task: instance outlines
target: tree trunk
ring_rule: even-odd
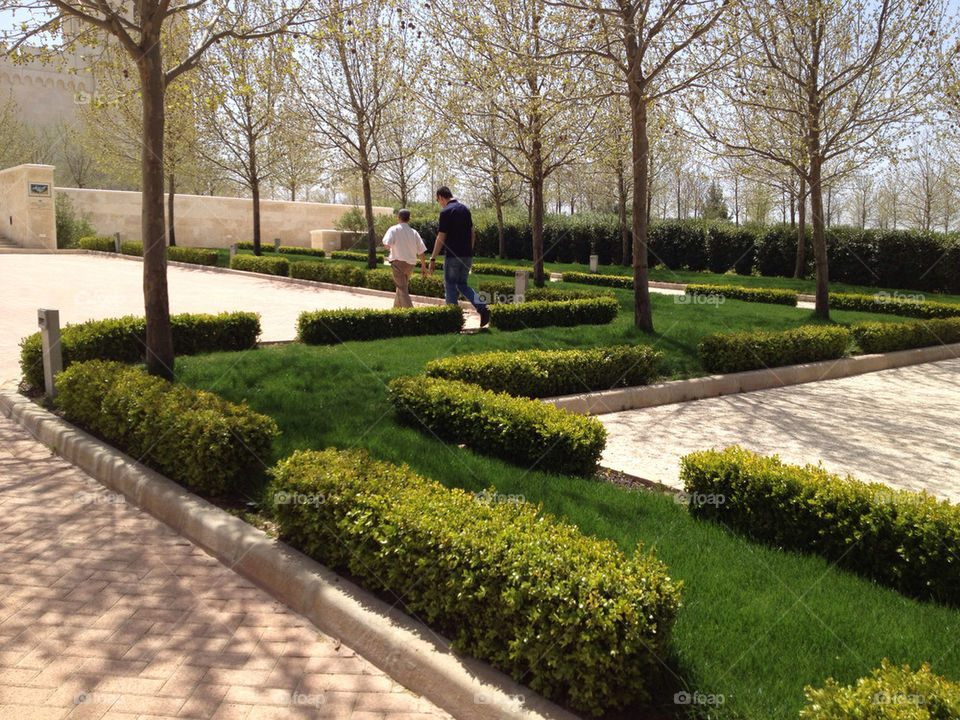
[[[168,195],[167,199],[168,209],[168,230],[169,246],[173,247],[176,246],[175,233],[175,217],[174,212],[175,188],[175,174],[172,170],[168,175]]]
[[[629,262],[630,256],[630,238],[626,220],[627,208],[627,193],[625,173],[622,160],[618,160],[617,165],[618,197],[618,216],[621,233],[621,264],[626,266]]]
[[[498,238],[498,256],[502,259],[506,258],[504,225],[502,201],[502,191],[497,180],[494,180],[494,187],[493,198],[495,206],[497,220]]]
[[[144,252],[143,263],[143,281],[146,327],[146,368],[149,373],[169,379],[173,377],[174,354],[170,321],[167,278],[166,234],[164,204],[164,106],[165,86],[159,37],[143,39],[147,51],[138,59],[138,70],[140,75],[143,116],[142,172],[142,205],[141,228]]]
[[[544,208],[542,162],[539,156],[539,143],[534,141],[534,158],[532,163],[531,192],[531,214],[532,248],[534,271],[534,282],[537,288],[545,285],[543,238],[544,222]]]
[[[253,225],[253,251],[255,256],[260,256],[262,251],[261,244],[260,199],[260,180],[258,174],[258,166],[256,154],[256,143],[254,138],[248,137],[249,161],[249,180],[252,193]]]
[[[798,214],[797,233],[797,250],[795,262],[794,278],[800,278],[804,277],[806,270],[806,236],[805,232],[806,216],[806,182],[804,178],[800,178],[797,205]]]
[[[639,89],[632,83],[629,90],[629,99],[631,110],[633,177],[632,227],[633,231],[633,269],[635,312],[635,325],[644,331],[653,332],[652,312],[650,300],[647,256],[648,238],[648,167],[649,139],[647,135],[647,104]]]
[[[375,230],[375,222],[373,213],[371,185],[370,180],[370,172],[365,168],[361,170],[365,218],[367,223],[368,237],[368,269],[375,269],[377,266],[377,258],[376,254],[377,240]]]

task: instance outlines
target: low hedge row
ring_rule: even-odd
[[[292,246],[280,246],[277,251],[282,254],[291,254],[309,256],[320,258],[326,257],[326,252],[322,249],[307,248]]]
[[[543,287],[545,288],[528,287],[524,297],[524,301],[558,301],[593,298],[606,296],[615,297],[613,289],[563,288]],[[482,281],[477,283],[477,291],[482,294],[482,299],[489,304],[513,301],[515,296],[515,286],[513,282],[497,281]]]
[[[869,322],[857,324],[851,328],[855,342],[865,354],[881,353],[960,342],[960,317],[954,318],[937,319],[903,322]]]
[[[371,270],[341,263],[322,263],[306,261],[290,263],[290,277],[355,287],[364,287],[393,292],[395,288],[392,271],[380,268]],[[437,275],[424,277],[416,272],[410,278],[408,288],[411,294],[430,297],[445,297],[443,278]]]
[[[717,333],[703,337],[697,349],[699,359],[704,369],[713,373],[729,373],[842,358],[845,354],[851,333],[845,327],[813,325],[777,332],[748,332],[728,334]]]
[[[606,431],[596,418],[576,415],[539,401],[516,397],[483,389],[479,386],[452,380],[422,377],[400,377],[389,383],[389,394],[400,419],[412,425],[425,427],[442,439],[453,441],[512,462],[570,474],[590,475],[594,472],[605,444]]]
[[[231,491],[251,476],[257,475],[271,458],[273,440],[279,432],[274,419],[254,412],[244,405],[232,404],[212,393],[187,388],[148,374],[137,368],[117,362],[95,360],[71,365],[57,379],[57,403],[68,419],[105,438],[136,459],[194,490],[216,495]]]
[[[126,363],[142,363],[146,339],[146,323],[143,317],[126,316],[119,318],[100,320],[65,326],[61,331],[61,347],[64,369],[73,363],[91,360],[111,360]],[[259,316],[254,313],[237,312],[216,314],[185,314],[170,316],[174,350],[177,355],[191,355],[209,352],[246,350],[255,347],[261,331]],[[21,340],[21,369],[26,383],[39,390],[44,389],[41,334],[37,332]]]
[[[575,526],[540,513],[539,508],[526,502],[491,503],[461,489],[449,489],[406,468],[378,461],[361,450],[298,451],[275,466],[270,491],[273,498],[322,498],[322,503],[277,502],[274,515],[282,538],[322,563],[358,577],[369,587],[403,597],[403,606],[453,639],[455,650],[488,661],[539,693],[593,715],[648,699],[669,641],[680,598],[680,584],[670,579],[665,566],[651,553],[624,554],[613,542],[582,534]]]
[[[471,267],[471,272],[475,274],[496,275],[500,275],[514,277],[518,270],[528,270],[532,276],[533,268],[525,267],[484,263],[478,263],[474,262]]]
[[[93,250],[105,252],[116,252],[116,246],[114,238],[110,237],[96,236],[89,236],[78,239],[78,244],[81,249]]]
[[[278,257],[271,257],[248,255],[235,255],[230,261],[230,268],[237,270],[261,273],[279,276],[289,276],[289,269],[290,263],[286,258]]]
[[[762,457],[735,446],[721,451],[714,450],[690,454],[681,460],[681,479],[692,500],[690,510],[698,516],[717,520],[748,535],[775,546],[816,553],[837,564],[911,596],[960,605],[960,573],[956,570],[960,553],[960,507],[926,494],[893,489],[880,483],[865,483],[831,474],[820,467],[784,465],[777,457]],[[722,502],[695,503],[697,497],[722,498]]]
[[[333,251],[329,254],[331,259],[346,260],[367,262],[368,256],[366,252],[344,251]],[[376,253],[380,259],[387,254],[386,250],[377,248]]]
[[[455,356],[433,360],[425,365],[427,376],[474,383],[488,390],[533,398],[570,394],[628,386],[648,384],[658,376],[664,354],[646,345],[622,345],[582,350],[539,350],[492,352]]]
[[[960,717],[960,684],[932,673],[929,664],[925,663],[914,673],[908,665],[897,667],[884,658],[880,668],[873,670],[871,676],[858,679],[854,686],[841,686],[832,678],[828,678],[823,689],[805,688],[807,704],[799,713],[800,720],[945,720]]]
[[[305,344],[334,344],[352,340],[372,340],[390,337],[455,333],[461,332],[463,324],[463,314],[459,306],[452,305],[410,308],[406,309],[376,310],[367,309],[314,311],[301,313],[298,319],[298,339]]]
[[[143,257],[143,246],[142,242],[136,241],[126,241],[120,243],[120,253],[125,255]]]
[[[577,272],[562,272],[562,281],[567,282],[605,286],[618,288],[633,289],[634,284],[632,276],[598,274],[592,274]]]
[[[167,248],[167,256],[169,260],[179,262],[208,266],[217,266],[219,255],[217,250],[189,247],[174,246]]]
[[[947,303],[904,298],[885,292],[881,292],[873,295],[863,294],[851,294],[831,293],[829,297],[829,304],[831,308],[841,310],[848,310],[889,314],[917,318],[944,318],[960,316],[960,303]]]
[[[732,299],[750,302],[756,302],[796,306],[798,301],[798,294],[795,290],[783,289],[749,288],[748,287],[705,284],[688,284],[685,288],[685,293],[692,296],[718,296],[727,299]]]
[[[490,307],[490,325],[504,331],[519,330],[535,327],[560,326],[572,326],[584,324],[606,324],[612,322],[620,311],[619,301],[611,297],[598,297],[565,301],[532,301],[516,304],[495,304]]]

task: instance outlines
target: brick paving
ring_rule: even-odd
[[[67,719],[110,720],[320,718],[420,720],[450,716],[400,686],[371,664],[163,525],[52,453],[11,420],[0,416],[0,720]]]

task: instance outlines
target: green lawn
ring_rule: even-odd
[[[449,485],[477,491],[493,486],[501,493],[517,494],[578,525],[584,532],[613,539],[628,553],[639,543],[655,548],[674,576],[684,581],[684,604],[675,629],[675,657],[666,658],[668,685],[656,702],[665,709],[673,709],[672,697],[679,689],[724,696],[724,704],[711,710],[710,718],[771,720],[797,717],[805,684],[820,685],[830,675],[848,684],[878,666],[883,657],[915,666],[930,660],[935,672],[960,679],[960,610],[920,603],[833,568],[821,559],[782,552],[746,541],[713,524],[692,520],[686,510],[668,497],[623,489],[603,482],[519,467],[441,442],[414,428],[397,424],[384,385],[397,375],[418,373],[426,361],[440,356],[494,349],[580,347],[621,342],[647,342],[665,350],[667,374],[696,372],[696,340],[706,332],[758,328],[783,329],[813,321],[809,310],[729,301],[720,307],[677,305],[670,296],[653,296],[657,335],[642,335],[632,325],[628,310],[609,326],[541,329],[507,333],[494,330],[472,335],[417,337],[320,347],[290,345],[239,353],[177,358],[176,379],[189,386],[211,390],[274,417],[283,431],[275,446],[276,460],[299,448],[366,446],[379,459],[410,464],[416,471]],[[834,321],[851,322],[874,316],[835,312]],[[630,307],[629,291],[617,291],[626,309]],[[634,709],[623,717],[637,717],[641,711]],[[635,452],[658,452],[640,445]]]
[[[676,283],[700,283],[743,286],[754,288],[767,288],[790,289],[809,294],[815,294],[815,281],[811,279],[800,279],[776,277],[750,276],[658,268],[654,268],[649,271],[650,281]],[[859,293],[872,294],[881,290],[913,297],[920,296],[931,301],[960,303],[960,295],[924,293],[915,290],[861,286],[835,282],[830,284],[830,291],[841,293]],[[580,264],[545,263],[545,268],[551,272],[589,272],[589,266]],[[522,260],[477,257],[476,262],[525,267],[532,267],[532,261]],[[630,268],[617,265],[599,267],[599,274],[629,276],[632,272]],[[229,250],[219,249],[218,266],[229,267]],[[313,256],[283,254],[292,262],[298,260],[323,261]],[[510,281],[508,277],[498,276],[494,279]],[[339,262],[350,262],[360,265],[357,261],[334,261]],[[239,251],[251,255],[251,251]]]

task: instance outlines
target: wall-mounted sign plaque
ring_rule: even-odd
[[[29,182],[29,197],[51,197],[51,187],[49,183]]]

